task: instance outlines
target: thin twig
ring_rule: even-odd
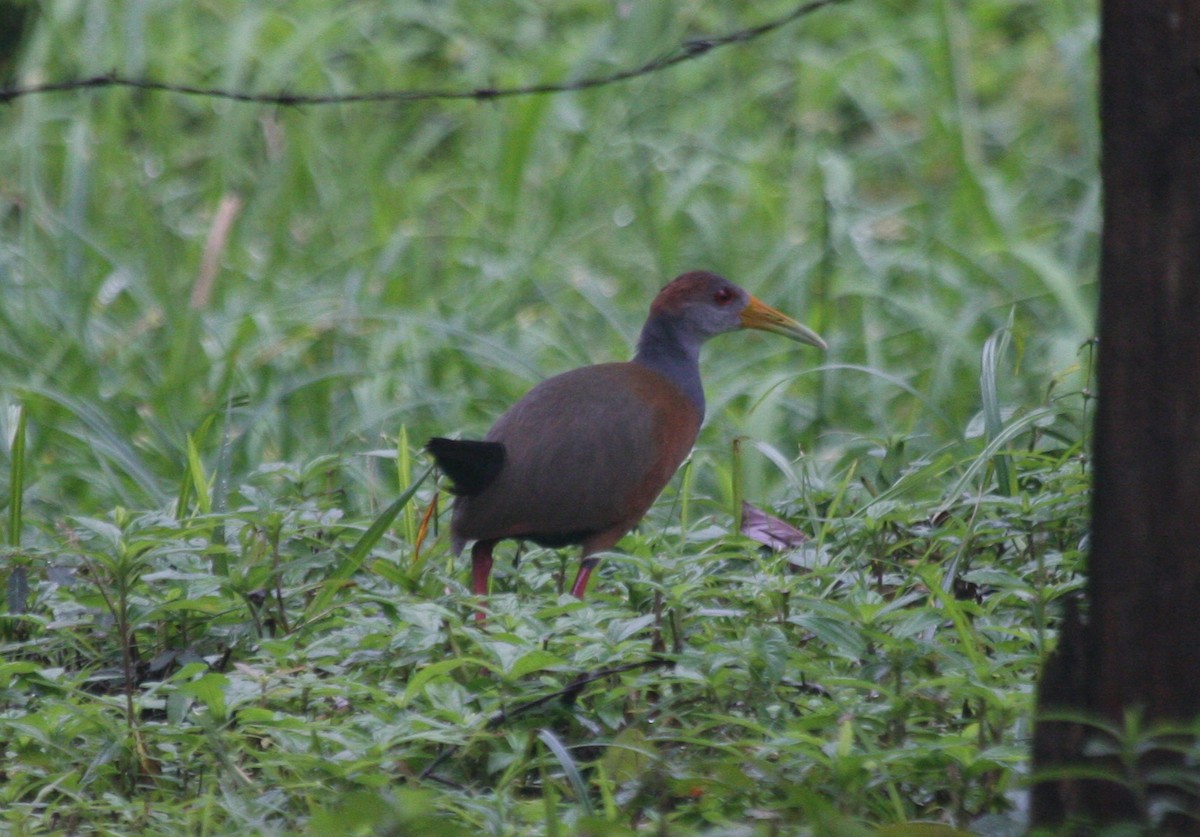
[[[514,709],[500,711],[490,717],[483,729],[493,730],[512,718],[533,710],[557,699],[575,695],[586,685],[609,676],[641,668],[659,667],[672,664],[671,659],[656,657],[640,661],[597,671],[577,677],[564,687],[535,699],[518,705]],[[459,745],[452,745],[443,750],[420,774],[420,779],[431,779],[451,785],[450,780],[434,775],[434,771],[459,750]]]
[[[671,660],[664,658],[651,658],[649,659],[601,670],[577,677],[564,688],[519,705],[511,710],[502,710],[491,717],[484,728],[491,730],[498,727],[508,720],[542,706],[556,699],[574,696],[585,686],[595,681],[617,674],[636,669],[657,667],[672,664]]]
[[[700,57],[715,49],[756,39],[811,13],[845,0],[809,0],[783,15],[758,25],[719,36],[686,40],[666,54],[635,67],[608,74],[559,83],[541,83],[501,88],[439,88],[408,90],[391,90],[346,94],[299,94],[284,92],[258,93],[167,82],[159,80],[121,76],[115,72],[77,79],[0,89],[0,105],[25,96],[66,92],[85,89],[119,87],[253,103],[292,106],[373,103],[403,103],[432,100],[492,100],[500,98],[580,91],[609,85],[648,75]]]

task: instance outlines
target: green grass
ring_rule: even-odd
[[[836,833],[925,819],[991,834],[1013,833],[1027,767],[1033,682],[1056,632],[1057,600],[1077,586],[1086,525],[1091,333],[1099,218],[1092,3],[848,1],[759,39],[629,83],[577,93],[496,101],[287,109],[119,90],[19,98],[0,111],[0,459],[7,601],[0,680],[0,820],[11,833],[347,833],[610,833]],[[431,434],[475,435],[536,380],[581,364],[627,357],[653,292],[679,271],[714,268],[819,330],[831,345],[824,355],[760,334],[727,335],[705,349],[708,420],[693,458],[638,531],[605,561],[586,604],[559,595],[575,557],[534,548],[500,562],[485,629],[443,531],[413,547],[433,490],[419,446]],[[25,83],[110,71],[252,90],[308,92],[509,85],[580,78],[638,65],[687,39],[757,24],[791,5],[702,3],[160,4],[40,3],[14,72]],[[814,539],[797,553],[763,554],[731,525],[741,496],[806,529]],[[227,238],[207,244],[221,204],[235,212]],[[207,252],[216,270],[207,300],[196,296]]]

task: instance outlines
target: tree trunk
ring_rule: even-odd
[[[1033,793],[1033,826],[1049,826],[1086,819],[1097,825],[1132,819],[1157,829],[1154,833],[1200,834],[1200,778],[1191,766],[1191,792],[1176,792],[1147,774],[1156,768],[1186,770],[1182,759],[1161,748],[1151,751],[1130,771],[1084,745],[1104,738],[1086,718],[1127,731],[1132,717],[1143,725],[1195,723],[1200,713],[1200,0],[1103,0],[1100,53],[1101,122],[1104,207],[1100,286],[1099,402],[1096,423],[1092,537],[1084,618],[1072,609],[1039,688],[1039,712],[1069,713],[1074,719],[1038,723],[1034,738],[1034,770],[1083,764],[1115,773],[1115,780],[1054,778],[1036,784]],[[1159,819],[1154,812],[1167,800],[1188,812]]]

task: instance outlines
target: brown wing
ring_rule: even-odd
[[[533,389],[496,422],[485,439],[505,445],[505,462],[497,478],[479,495],[457,498],[452,527],[460,540],[521,537],[564,543],[581,541],[591,534],[621,526],[630,529],[649,507],[691,449],[699,429],[700,413],[678,388],[657,373],[635,363],[614,363],[583,368],[549,379]]]

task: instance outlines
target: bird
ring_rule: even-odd
[[[768,305],[716,273],[701,270],[683,273],[664,286],[653,300],[632,360],[585,366],[543,380],[501,415],[481,441],[431,437],[425,448],[452,483],[451,547],[456,556],[472,540],[472,593],[486,598],[496,543],[506,539],[530,541],[552,549],[579,544],[582,560],[570,593],[583,600],[599,554],[610,549],[640,521],[694,446],[706,409],[699,364],[700,346],[715,335],[741,329],[763,329],[824,350],[827,344],[816,332]]]

